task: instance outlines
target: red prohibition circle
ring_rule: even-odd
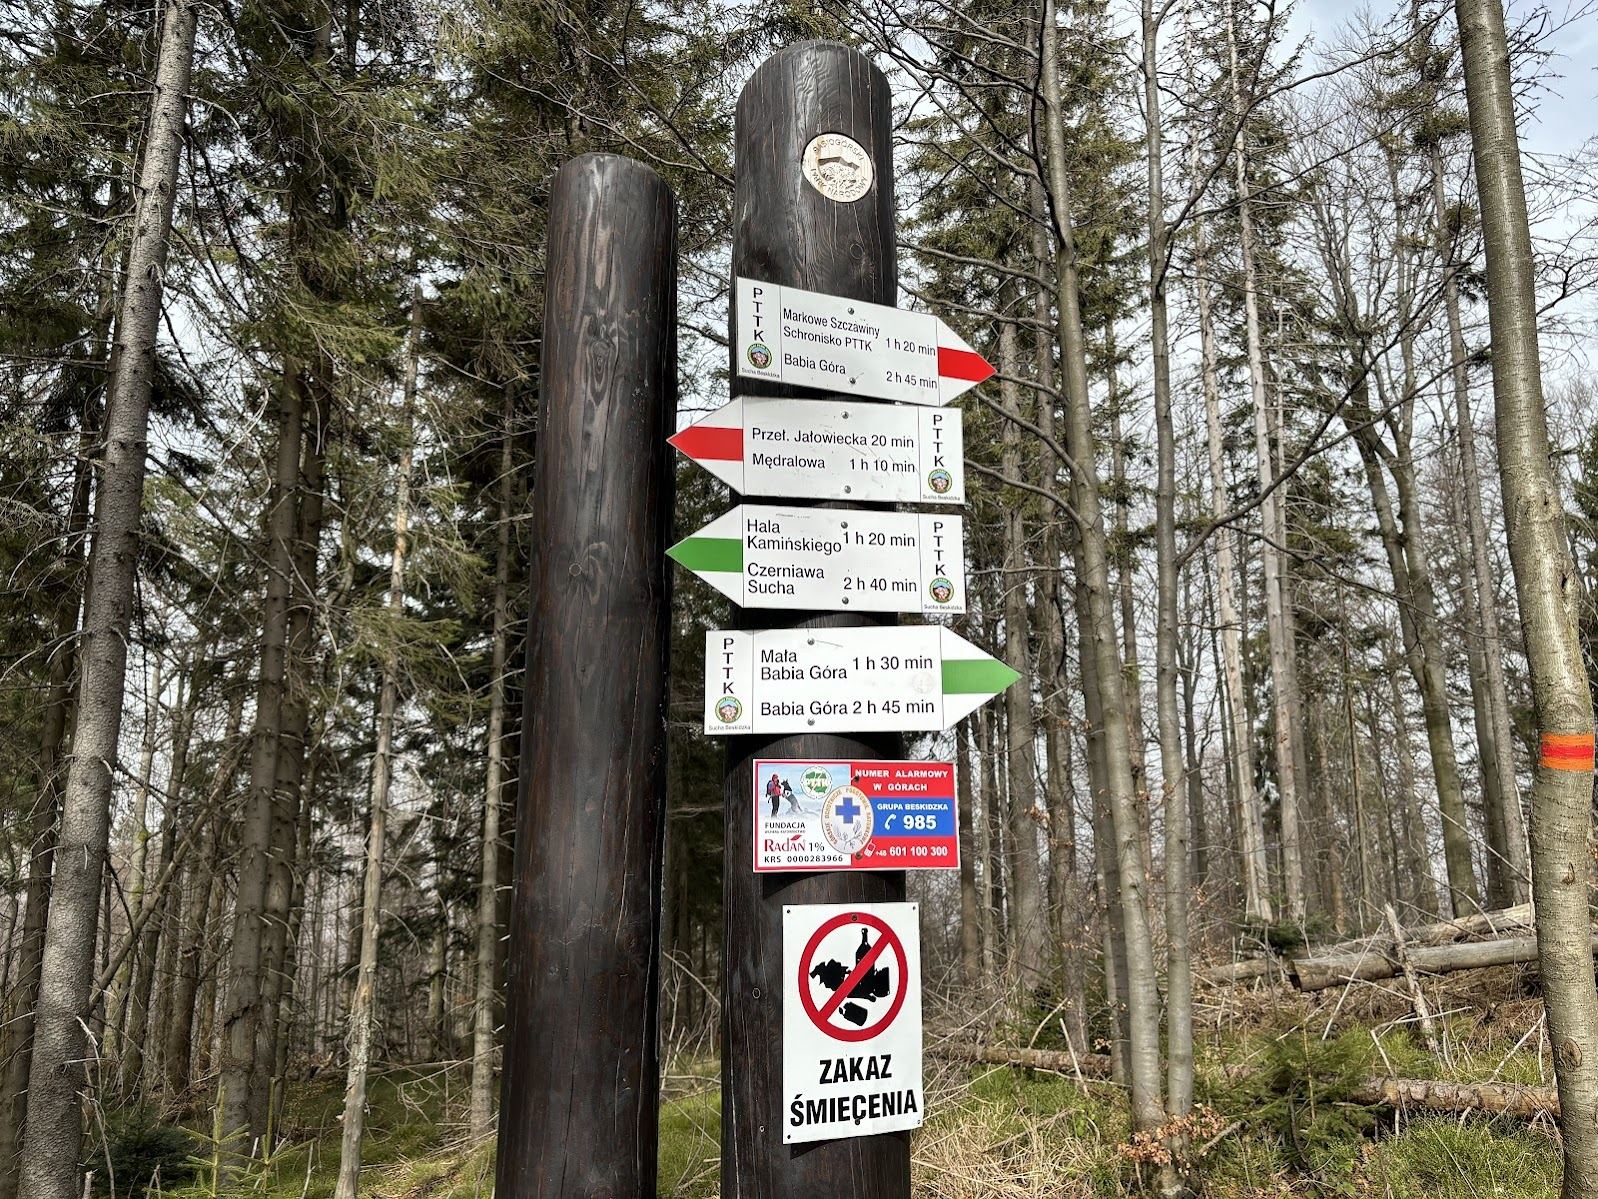
[[[815,1026],[830,1037],[844,1042],[862,1042],[876,1037],[892,1023],[902,1007],[908,985],[906,953],[898,936],[887,923],[877,916],[864,912],[845,912],[832,917],[822,924],[808,941],[799,959],[798,992],[803,1007],[808,1017]],[[833,931],[850,923],[863,924],[876,930],[880,933],[879,942],[885,940],[898,959],[900,983],[885,1017],[868,1028],[856,1029],[838,1028],[823,1018],[811,995],[809,970],[812,959],[822,940]]]

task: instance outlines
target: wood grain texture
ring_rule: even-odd
[[[724,885],[725,932],[722,986],[722,1195],[742,1199],[902,1199],[909,1195],[909,1133],[894,1133],[789,1146],[782,1141],[782,905],[787,904],[900,901],[906,893],[903,871],[755,874],[751,868],[753,757],[881,758],[901,754],[898,735],[803,735],[778,738],[741,737],[728,740]],[[761,66],[745,87],[737,111],[733,274],[888,305],[897,301],[890,94],[886,79],[866,58],[838,43],[806,42],[784,49]],[[813,137],[828,132],[848,134],[869,151],[875,167],[875,184],[859,201],[844,204],[823,197],[801,174],[802,152]],[[745,610],[740,615],[740,628],[837,627],[897,622],[894,617]],[[825,393],[738,379],[734,388],[741,393],[817,397]]]
[[[667,548],[672,518],[672,474],[667,441],[675,415],[676,216],[673,194],[655,172],[622,156],[586,155],[566,164],[555,177],[551,196],[540,432],[532,514],[531,585],[521,782],[519,790],[496,1193],[506,1199],[630,1199],[655,1195],[658,1126],[657,975],[666,776],[669,604]]]

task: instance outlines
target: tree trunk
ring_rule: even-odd
[[[1459,498],[1469,535],[1470,569],[1465,591],[1476,626],[1467,633],[1481,665],[1471,671],[1472,689],[1485,716],[1477,719],[1477,737],[1481,747],[1484,790],[1487,799],[1489,847],[1502,867],[1502,889],[1493,904],[1522,903],[1529,894],[1530,871],[1519,783],[1516,772],[1497,595],[1498,578],[1491,559],[1475,449],[1475,436],[1467,371],[1468,353],[1464,337],[1452,225],[1448,215],[1440,145],[1434,139],[1429,154],[1435,232],[1442,261],[1445,311],[1449,330],[1450,380],[1455,406],[1463,492]]]
[[[1267,625],[1271,667],[1285,899],[1285,919],[1301,925],[1307,915],[1299,814],[1301,785],[1295,751],[1294,690],[1292,683],[1296,678],[1291,614],[1287,601],[1285,574],[1285,515],[1275,470],[1259,313],[1257,257],[1245,132],[1246,110],[1236,46],[1234,7],[1228,0],[1227,25],[1233,115],[1237,126],[1232,148],[1239,220],[1239,248],[1244,274],[1243,290],[1248,368],[1254,414],[1254,432],[1264,533],[1259,550],[1264,570]]]
[[[264,1131],[253,1122],[254,1098],[265,1065],[257,1057],[257,1030],[263,1015],[262,977],[264,926],[281,733],[295,513],[294,499],[299,475],[303,393],[297,379],[299,364],[287,359],[278,386],[278,438],[275,474],[268,503],[268,549],[250,781],[240,833],[240,859],[229,950],[218,1080],[218,1102],[223,1133],[233,1149],[246,1151]]]
[[[1143,743],[1142,680],[1133,589],[1133,556],[1131,550],[1130,521],[1131,486],[1126,473],[1126,447],[1118,383],[1118,354],[1112,329],[1106,337],[1107,391],[1104,406],[1110,414],[1110,493],[1114,497],[1111,559],[1115,576],[1131,760],[1133,790],[1140,829],[1140,841],[1145,851],[1145,874],[1152,873],[1152,839],[1149,804],[1150,791]]]
[[[105,438],[88,570],[73,751],[64,793],[30,1067],[28,1110],[20,1173],[22,1199],[78,1199],[82,1127],[79,1072],[86,1057],[85,1021],[92,997],[98,895],[108,849],[110,803],[123,706],[128,639],[138,558],[149,407],[166,259],[182,149],[185,98],[192,66],[197,6],[190,0],[172,0],[166,11],[139,181],[118,324],[118,345],[105,419]]]
[[[1236,573],[1233,554],[1234,531],[1226,526],[1215,530],[1217,605],[1230,724],[1231,772],[1235,793],[1232,807],[1241,832],[1239,869],[1243,886],[1245,918],[1269,924],[1274,919],[1262,800],[1254,784],[1253,740],[1243,674],[1242,637],[1244,631],[1238,615]],[[1218,360],[1214,330],[1203,221],[1195,220],[1193,232],[1194,271],[1201,346],[1201,372],[1205,405],[1211,516],[1219,520],[1230,508],[1224,465],[1224,436],[1221,423]],[[1192,171],[1199,173],[1198,140],[1192,142]]]
[[[164,896],[161,920],[150,935],[145,952],[155,964],[152,979],[159,988],[159,1004],[147,995],[145,1005],[154,1028],[154,1063],[146,1063],[142,1089],[145,1094],[161,1090],[159,1081],[165,1068],[166,1033],[173,1021],[172,1006],[177,979],[182,917],[185,895],[184,880],[192,871],[186,862],[181,876],[175,879]],[[203,688],[204,664],[211,654],[211,644],[206,641],[190,660],[164,802],[169,819],[163,827],[162,863],[171,862],[176,851],[179,826],[194,806],[189,797],[186,778],[196,719]],[[197,857],[207,853],[215,823],[214,819],[206,824]],[[236,743],[236,726],[221,744],[224,756],[233,751]]]
[[[157,655],[149,691],[149,702],[141,744],[132,815],[133,849],[129,865],[127,903],[130,914],[139,913],[144,901],[149,845],[152,835],[148,822],[149,800],[163,688],[163,664]],[[123,1077],[121,1057],[126,1051],[125,1026],[129,1023],[131,991],[138,985],[138,959],[135,954],[118,971],[106,1003],[109,1014],[102,1050],[105,1059],[117,1063],[116,1078]]]
[[[965,987],[974,991],[978,986],[980,968],[979,900],[976,881],[976,849],[972,818],[972,807],[974,799],[970,758],[971,752],[969,723],[961,721],[956,728],[956,776],[958,796],[958,827],[960,862],[960,898],[961,902],[960,945],[961,981]]]
[[[1406,661],[1419,691],[1441,813],[1445,860],[1453,913],[1458,916],[1480,908],[1480,894],[1474,873],[1465,803],[1454,748],[1443,653],[1436,617],[1412,464],[1404,446],[1395,455],[1377,448],[1374,430],[1367,425],[1355,439],[1362,451],[1382,538],[1395,582]],[[1391,471],[1400,502],[1397,521],[1381,473],[1384,464]],[[1369,412],[1369,404],[1360,404],[1350,413]],[[1356,395],[1364,391],[1362,384],[1356,386]]]
[[[1005,691],[1010,867],[1010,962],[1023,997],[1030,995],[1044,977],[1049,923],[1045,909],[1038,843],[1037,760],[1032,712],[1031,669],[1027,591],[1026,523],[1021,502],[1005,504],[1004,563],[1001,579],[1003,599],[1005,660],[1026,681]],[[999,323],[1001,402],[1005,412],[1014,419],[1005,422],[1002,434],[1002,469],[1007,478],[1022,478],[1020,410],[1020,366],[1015,323],[1006,321]],[[1003,305],[1008,309],[1013,304],[1013,293]]]
[[[1123,912],[1114,831],[1108,814],[1109,771],[1105,761],[1102,712],[1094,657],[1084,653],[1079,659],[1086,729],[1086,754],[1090,784],[1094,882],[1106,1011],[1111,1031],[1111,1057],[1115,1065],[1114,1080],[1125,1086],[1128,1076],[1127,986]],[[1088,604],[1081,569],[1076,570],[1075,601],[1079,645],[1093,645]],[[1071,542],[1073,559],[1078,558],[1078,537]]]
[[[1362,903],[1368,905],[1374,902],[1374,893],[1371,879],[1365,810],[1365,791],[1363,787],[1358,734],[1353,702],[1355,685],[1352,674],[1349,650],[1345,639],[1342,650],[1344,705],[1344,730],[1346,735],[1349,767],[1350,790],[1355,816]],[[1391,828],[1391,808],[1387,809]],[[1339,596],[1341,604],[1343,596],[1340,588]]]
[[[249,1107],[252,1129],[263,1136],[276,1122],[272,1108],[282,1104],[281,1048],[292,991],[289,984],[294,943],[290,936],[299,875],[297,857],[307,769],[319,561],[325,478],[325,444],[332,397],[330,382],[320,375],[307,381],[302,406],[303,455],[295,489],[295,529],[291,555],[291,591],[288,615],[278,751],[272,808],[268,874],[263,904],[264,932],[260,959],[261,1013],[256,1032],[257,1060]]]
[[[1415,905],[1425,914],[1438,915],[1439,909],[1437,887],[1424,815],[1416,789],[1416,775],[1404,694],[1398,678],[1393,654],[1389,653],[1388,684],[1394,715],[1394,727],[1389,737],[1396,750],[1398,782],[1398,801],[1401,805],[1409,868],[1415,891]],[[1373,744],[1379,744],[1385,737],[1373,709],[1370,713],[1370,727]]]
[[[1156,634],[1156,710],[1165,819],[1164,855],[1167,952],[1166,1033],[1167,1062],[1165,1116],[1172,1121],[1183,1121],[1193,1109],[1194,1063],[1189,891],[1189,802],[1178,693],[1178,582],[1176,535],[1176,455],[1172,408],[1168,319],[1165,291],[1170,247],[1164,213],[1163,146],[1157,52],[1159,21],[1152,0],[1141,0],[1142,56],[1147,159],[1148,247],[1154,411],[1157,448],[1156,517],[1157,601]],[[1167,1196],[1192,1194],[1187,1181],[1189,1138],[1178,1131],[1165,1139],[1173,1159],[1159,1170],[1159,1191]]]
[[[335,1199],[357,1199],[374,1016],[377,1002],[378,941],[380,936],[384,840],[393,766],[393,736],[398,695],[399,659],[396,628],[387,632],[374,761],[370,819],[364,877],[358,975],[350,1017],[348,1069]],[[390,619],[397,623],[404,618],[404,593],[413,451],[412,436],[421,318],[421,288],[416,284],[412,294],[410,343],[404,385],[404,426],[394,518],[395,542],[391,557],[388,609]]]
[[[1048,449],[1038,483],[1047,498],[1041,512],[1042,547],[1034,578],[1039,645],[1035,673],[1041,700],[1046,762],[1050,910],[1061,957],[1062,998],[1065,1024],[1078,1044],[1087,1043],[1082,932],[1083,895],[1077,872],[1074,790],[1070,768],[1070,715],[1066,694],[1064,593],[1061,578],[1060,513],[1056,499],[1058,474],[1063,466]],[[1033,291],[1033,315],[1038,332],[1034,336],[1034,369],[1037,382],[1037,426],[1046,444],[1056,441],[1057,395],[1053,339],[1042,334],[1053,322],[1048,279],[1052,266],[1046,196],[1039,178],[1029,180],[1032,258],[1040,281]]]
[[[0,1199],[15,1199],[27,1102],[27,1082],[31,1061],[34,1021],[46,926],[59,805],[65,772],[64,750],[70,734],[77,669],[77,646],[93,478],[101,414],[97,391],[87,399],[81,413],[70,506],[62,554],[62,574],[72,581],[57,603],[54,628],[55,640],[50,659],[33,808],[29,819],[29,873],[15,984],[10,1010],[0,1028]],[[114,291],[106,285],[96,311],[100,327],[94,353],[96,358],[108,355]]]
[[[1541,384],[1533,258],[1521,171],[1515,107],[1502,7],[1498,0],[1456,0],[1489,283],[1488,296],[1501,488],[1541,749],[1531,797],[1531,863],[1543,989],[1562,1110],[1565,1199],[1598,1195],[1598,991],[1595,987],[1589,918],[1590,834],[1593,787],[1593,709],[1578,631],[1580,588],[1566,540],[1561,493],[1552,468]]]
[[[472,1075],[469,1109],[469,1125],[472,1138],[482,1140],[494,1132],[493,1089],[496,995],[496,957],[500,932],[498,920],[498,868],[500,857],[500,817],[503,805],[507,651],[510,619],[508,597],[512,543],[512,466],[514,394],[507,386],[503,398],[494,593],[490,706],[487,735],[487,767],[482,819],[481,869],[476,908]]]
[[[216,927],[208,918],[214,901],[213,895],[220,892],[221,863],[216,821],[207,824],[195,865],[189,874],[178,933],[182,937],[165,1035],[163,1100],[165,1109],[174,1110],[181,1104],[190,1086],[195,1014],[208,931]],[[230,759],[232,747],[239,743],[244,696],[242,686],[233,686],[223,743],[223,759]]]
[[[447,950],[450,926],[448,905],[440,898],[437,906],[436,923],[430,941],[427,967],[428,993],[426,1020],[427,1050],[433,1060],[440,1061],[453,1056],[453,1038],[446,1021],[446,994],[448,957]]]
[[[1192,571],[1181,577],[1182,597],[1180,610],[1189,613],[1190,628],[1178,641],[1178,672],[1181,683],[1185,782],[1188,793],[1188,806],[1191,886],[1196,891],[1204,890],[1209,878],[1209,837],[1203,776],[1202,746],[1199,735],[1197,710],[1202,647],[1198,630],[1190,626],[1195,613],[1200,624],[1214,623],[1207,585],[1199,602],[1194,600]]]
[[[152,998],[159,974],[157,953],[166,956],[163,935],[168,934],[174,894],[181,894],[181,887],[169,885],[160,898],[161,918],[148,917],[131,964],[135,983],[131,993],[128,1029],[119,1068],[118,1091],[125,1099],[140,1089],[151,1090],[145,1078],[147,1042]],[[173,715],[173,746],[167,785],[162,801],[163,810],[160,859],[163,870],[172,861],[176,849],[186,767],[195,718],[196,696],[195,655],[179,677],[178,706]],[[153,895],[146,897],[141,886],[140,902],[132,906],[136,912],[156,902]]]
[[[195,1030],[194,1043],[196,1056],[192,1076],[207,1077],[221,1057],[221,1027],[218,1020],[218,999],[220,978],[226,954],[220,946],[213,960],[206,964],[203,951],[199,959],[202,982],[197,1009],[198,1024]],[[223,862],[218,851],[212,859],[206,911],[202,932],[210,937],[222,932],[226,892]],[[220,847],[220,838],[215,844]]]
[[[1506,907],[1517,901],[1516,883],[1524,893],[1530,875],[1517,876],[1511,858],[1510,810],[1519,810],[1518,785],[1505,792],[1500,745],[1494,725],[1493,705],[1483,644],[1481,615],[1472,563],[1460,542],[1468,546],[1468,521],[1459,489],[1446,487],[1449,521],[1446,537],[1452,545],[1461,580],[1458,613],[1465,650],[1482,791],[1486,901],[1489,907]]]
[[[16,983],[4,1025],[0,1027],[0,1199],[14,1199],[18,1183],[19,1151],[27,1110],[27,1087],[33,1049],[33,1034],[50,898],[50,887],[61,785],[62,752],[66,737],[75,657],[65,642],[76,632],[80,603],[75,595],[70,605],[64,603],[58,613],[57,634],[62,642],[51,660],[50,688],[42,726],[40,762],[29,828],[29,863]]]
[[[1005,945],[1004,928],[1005,890],[1003,882],[1003,863],[1005,859],[1002,836],[1002,823],[995,815],[1002,810],[1002,791],[997,769],[997,738],[994,733],[996,714],[986,707],[978,711],[978,759],[981,793],[981,827],[980,838],[983,863],[983,928],[982,947],[984,976],[992,981],[1003,967]]]
[[[1066,423],[1068,446],[1074,457],[1075,506],[1080,517],[1078,545],[1091,639],[1082,650],[1094,660],[1103,726],[1104,758],[1109,778],[1108,797],[1123,910],[1129,1028],[1128,1064],[1133,1129],[1152,1130],[1163,1126],[1159,997],[1149,917],[1143,846],[1130,765],[1132,752],[1125,681],[1115,642],[1105,525],[1100,503],[1086,356],[1079,300],[1071,198],[1066,170],[1064,117],[1061,111],[1057,16],[1054,0],[1043,0],[1042,69],[1047,147],[1048,191],[1058,239],[1057,270],[1059,332],[1066,383]]]

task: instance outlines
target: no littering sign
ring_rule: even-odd
[[[920,1127],[923,1116],[921,996],[918,907],[915,903],[792,905],[784,908],[783,1089],[783,1140],[792,1143],[860,1136]]]

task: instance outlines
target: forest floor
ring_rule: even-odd
[[[1452,976],[1428,988],[1441,1016],[1444,1053],[1430,1056],[1419,1044],[1406,1003],[1395,989],[1379,985],[1309,997],[1269,989],[1202,992],[1195,1137],[1206,1194],[1214,1199],[1299,1195],[1423,1199],[1555,1199],[1559,1190],[1558,1134],[1551,1121],[1399,1112],[1353,1104],[1343,1097],[1355,1079],[1372,1076],[1537,1083],[1551,1080],[1537,999],[1528,993],[1527,971],[1499,970]],[[1114,1086],[1043,1071],[968,1065],[943,1059],[929,1020],[926,1078],[928,1122],[912,1143],[916,1199],[1099,1199],[1132,1193],[1138,1153],[1128,1145],[1124,1101]],[[454,1068],[389,1069],[373,1078],[361,1193],[374,1199],[484,1199],[493,1192],[493,1141],[469,1143],[458,1122],[466,1100],[465,1074]],[[668,1069],[661,1120],[660,1195],[676,1199],[705,1199],[718,1193],[719,1073],[714,1057],[676,1057]],[[274,1199],[329,1199],[338,1162],[342,1078],[326,1075],[294,1086],[287,1097],[285,1145],[247,1191]],[[213,1187],[202,1140],[191,1181],[158,1193],[188,1199],[240,1191]],[[1023,1045],[1033,1036],[1024,1021],[981,1038],[990,1044]],[[953,1043],[970,1036],[945,1026],[942,1035]]]

